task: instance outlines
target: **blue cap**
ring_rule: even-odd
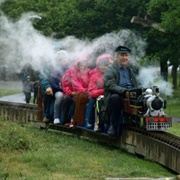
[[[118,46],[115,50],[115,52],[120,53],[130,53],[132,51],[130,49],[124,46]]]

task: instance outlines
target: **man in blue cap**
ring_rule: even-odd
[[[110,135],[115,136],[119,135],[119,127],[120,123],[119,121],[123,106],[123,96],[125,92],[126,89],[130,89],[135,87],[137,86],[137,82],[134,75],[133,70],[135,70],[135,68],[130,67],[129,62],[129,56],[131,52],[132,51],[128,48],[124,46],[118,46],[115,50],[115,60],[112,65],[108,66],[108,67],[105,72],[104,79],[104,104],[103,108],[104,112],[107,112],[108,117],[110,124],[109,128],[107,133]]]

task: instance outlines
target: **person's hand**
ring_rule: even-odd
[[[72,92],[71,95],[72,97],[73,95],[73,97],[77,95],[77,93],[76,92]]]
[[[51,87],[48,87],[46,90],[46,94],[49,95],[53,95],[53,92]]]
[[[103,88],[103,83],[99,81],[97,83],[97,88],[99,89]]]
[[[72,91],[71,96],[75,97],[81,93],[79,92],[73,92]]]
[[[121,94],[122,94],[123,97],[126,97],[126,90],[123,90]]]

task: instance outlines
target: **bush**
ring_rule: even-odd
[[[32,136],[28,133],[26,133],[27,129],[27,128],[24,127],[17,124],[18,123],[8,122],[4,122],[0,121],[0,150],[3,151],[12,150],[16,150],[21,152],[22,151],[29,150],[33,150],[37,148],[36,146],[37,146],[34,140],[33,136]]]

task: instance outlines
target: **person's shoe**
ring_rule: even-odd
[[[107,132],[109,134],[107,135],[114,136],[115,136],[115,131],[113,127],[114,126],[110,126]]]
[[[69,126],[70,127],[74,127],[74,120],[72,118]]]
[[[60,124],[60,122],[59,118],[55,118],[54,120],[54,124]]]
[[[43,120],[44,123],[50,123],[50,119],[46,117],[44,117]]]
[[[87,129],[93,129],[93,125],[89,123],[87,125]]]
[[[65,123],[64,125],[65,127],[69,127],[70,125],[70,123]]]
[[[104,128],[100,127],[97,127],[99,128],[95,131],[98,133],[100,133],[104,132]]]

